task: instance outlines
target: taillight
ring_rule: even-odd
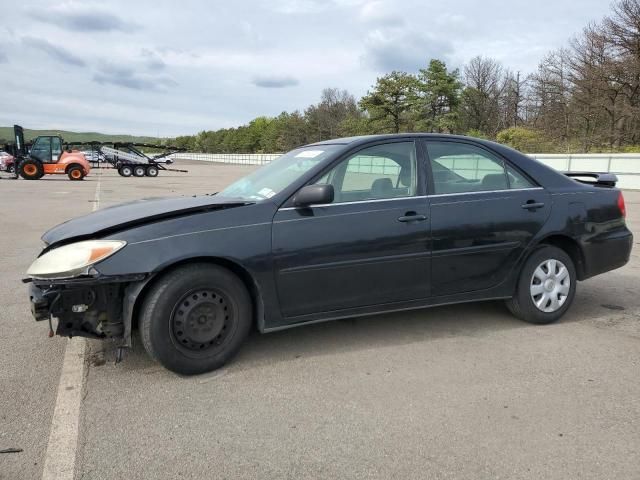
[[[626,216],[626,208],[624,198],[622,192],[619,192],[618,198],[617,201],[617,205],[622,216],[624,219]]]

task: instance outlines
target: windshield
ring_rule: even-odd
[[[341,147],[340,145],[320,145],[295,149],[290,152],[279,157],[263,167],[240,179],[217,194],[221,196],[259,202],[272,197],[284,189]]]

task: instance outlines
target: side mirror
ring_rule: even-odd
[[[334,199],[334,189],[332,185],[326,184],[320,184],[316,185],[309,185],[302,188],[295,196],[292,203],[297,207],[303,207],[312,205],[332,203]]]

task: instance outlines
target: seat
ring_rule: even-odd
[[[399,176],[399,182],[401,186],[407,187],[407,191],[409,191],[409,189],[412,185],[411,186],[412,180],[412,175],[411,168],[409,167],[405,166],[400,169]]]
[[[495,174],[487,174],[482,180],[482,185],[485,190],[502,190],[508,188],[506,181],[506,177],[504,173],[499,173]]]
[[[371,190],[371,198],[387,198],[393,196],[393,184],[390,178],[378,178],[372,183]]]

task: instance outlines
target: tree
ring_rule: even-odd
[[[554,143],[567,147],[576,120],[575,113],[571,111],[572,95],[572,88],[569,57],[570,53],[567,49],[561,49],[547,55],[539,65],[537,72],[531,76],[531,95],[532,99],[530,125],[544,132],[547,137],[553,139]]]
[[[339,135],[341,123],[347,118],[361,115],[358,109],[355,97],[345,90],[341,90],[337,88],[327,88],[322,91],[320,102],[307,108],[305,112],[305,118],[309,126],[309,134],[312,141],[319,141],[334,138]]]
[[[502,124],[515,127],[526,122],[525,121],[527,114],[524,110],[527,91],[529,78],[521,75],[521,72],[514,73],[507,71],[504,77],[504,82],[503,93],[501,99]]]
[[[461,112],[464,131],[473,130],[478,130],[494,138],[501,126],[500,117],[500,98],[504,87],[502,66],[495,60],[478,56],[472,59],[464,69],[465,88],[462,93]]]
[[[511,127],[501,131],[497,135],[497,141],[510,146],[518,150],[529,153],[533,153],[544,152],[548,150],[548,146],[544,140],[543,135],[538,131],[521,127]]]
[[[372,90],[358,102],[360,107],[367,112],[375,131],[382,133],[398,133],[402,131],[410,131],[412,127],[410,113],[417,101],[417,77],[407,73],[394,71],[378,79]]]
[[[427,69],[420,69],[417,85],[418,97],[416,104],[418,115],[418,128],[430,132],[444,132],[451,133],[456,131],[458,126],[458,110],[462,86],[459,77],[458,69],[448,72],[445,62],[432,58]]]

